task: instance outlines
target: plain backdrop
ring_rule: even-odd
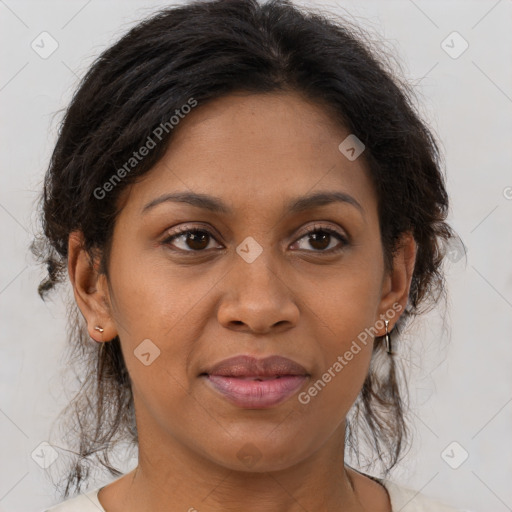
[[[479,512],[504,512],[512,510],[512,375],[512,1],[455,1],[378,1],[296,2],[354,16],[359,23],[387,41],[386,45],[401,60],[406,78],[416,85],[424,117],[437,135],[445,157],[448,189],[451,199],[450,222],[467,246],[467,260],[454,254],[446,265],[448,302],[415,322],[400,343],[412,344],[410,392],[413,406],[410,413],[415,433],[413,448],[393,475],[394,480],[457,506]],[[69,102],[71,94],[93,59],[133,24],[167,2],[82,0],[50,1],[1,0],[0,5],[0,101],[1,109],[0,168],[0,512],[38,511],[61,500],[54,490],[48,472],[34,461],[33,452],[49,438],[49,428],[67,400],[60,376],[67,363],[62,357],[65,344],[65,310],[57,295],[45,305],[35,292],[42,273],[27,251],[36,225],[33,210],[53,145],[61,111]],[[31,45],[45,36],[47,52],[55,40],[58,48],[44,59]],[[126,472],[136,465],[134,458],[119,456]],[[90,482],[91,488],[112,480],[105,474]]]

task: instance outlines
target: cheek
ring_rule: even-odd
[[[215,282],[213,278],[189,274],[187,270],[171,264],[163,257],[159,249],[152,249],[152,253],[148,254],[119,250],[112,251],[110,276],[113,293],[113,313],[123,339],[133,344],[147,338],[154,339],[155,343],[162,347],[167,347],[175,336],[176,331],[182,329],[189,317],[194,316],[196,306]],[[195,322],[188,322],[188,329],[195,327]]]
[[[347,287],[330,293],[328,299],[319,300],[320,321],[316,321],[319,326],[323,324],[322,335],[318,337],[318,353],[322,363],[318,370],[312,377],[309,385],[298,398],[301,406],[320,429],[322,421],[332,426],[341,424],[360,392],[368,372],[373,349],[373,337],[370,328],[375,320],[372,313],[375,308],[375,295],[370,286],[366,289],[359,286],[354,289]]]
[[[122,251],[119,247],[112,250],[110,275],[111,281],[113,314],[121,342],[125,362],[134,388],[148,405],[152,402],[155,409],[158,403],[163,404],[175,403],[186,397],[189,391],[190,381],[186,372],[189,365],[189,359],[208,317],[205,307],[207,295],[216,282],[215,276],[193,276],[182,269],[170,265],[160,257],[160,261],[128,251]]]
[[[342,349],[341,344],[346,343],[355,338],[362,332],[374,325],[381,298],[382,269],[373,261],[360,260],[355,263],[347,261],[347,263],[334,272],[322,279],[309,299],[319,322],[324,324],[326,328],[333,336],[332,342],[335,348]]]
[[[302,403],[308,402],[312,407],[318,408],[319,418],[322,414],[333,415],[342,419],[357,397],[367,375],[373,348],[373,337],[380,297],[381,268],[374,263],[361,261],[359,265],[348,265],[335,274],[337,278],[322,281],[322,285],[315,294],[310,295],[310,307],[313,313],[310,317],[322,334],[317,337],[321,354],[322,366],[312,380],[310,388],[306,390]]]

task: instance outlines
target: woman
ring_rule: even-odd
[[[359,29],[299,9],[287,1],[217,0],[170,8],[139,24],[98,58],[83,80],[66,113],[46,178],[42,200],[44,236],[35,250],[47,263],[50,275],[39,287],[42,296],[68,275],[79,312],[72,333],[77,352],[89,366],[81,391],[71,405],[80,429],[78,459],[68,477],[64,497],[87,478],[91,454],[101,454],[100,462],[119,478],[108,485],[68,500],[51,511],[290,511],[455,511],[386,478],[405,450],[408,439],[395,341],[405,324],[443,293],[443,244],[457,236],[445,221],[449,204],[435,140],[412,106],[411,93],[369,48]],[[345,451],[361,454],[360,431],[383,468],[382,478],[354,470],[345,462]],[[107,454],[122,439],[138,446],[138,467],[124,475],[110,465]]]

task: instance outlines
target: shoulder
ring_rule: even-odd
[[[380,481],[387,490],[389,495],[393,512],[397,511],[404,512],[471,512],[455,508],[429,497],[419,492],[404,486],[395,483],[389,480],[383,479]]]
[[[386,489],[389,495],[393,512],[397,511],[404,512],[471,512],[454,508],[431,498],[419,492],[386,479],[377,479]],[[42,512],[105,512],[97,497],[100,487],[88,492],[67,500]]]
[[[100,488],[98,488],[79,495],[47,509],[42,512],[105,512],[97,497]]]

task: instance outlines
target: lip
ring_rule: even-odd
[[[212,388],[230,402],[240,407],[257,409],[271,407],[282,403],[292,396],[302,385],[309,375],[305,368],[293,360],[280,356],[275,355],[260,359],[245,355],[241,355],[226,359],[215,365],[201,375]]]

